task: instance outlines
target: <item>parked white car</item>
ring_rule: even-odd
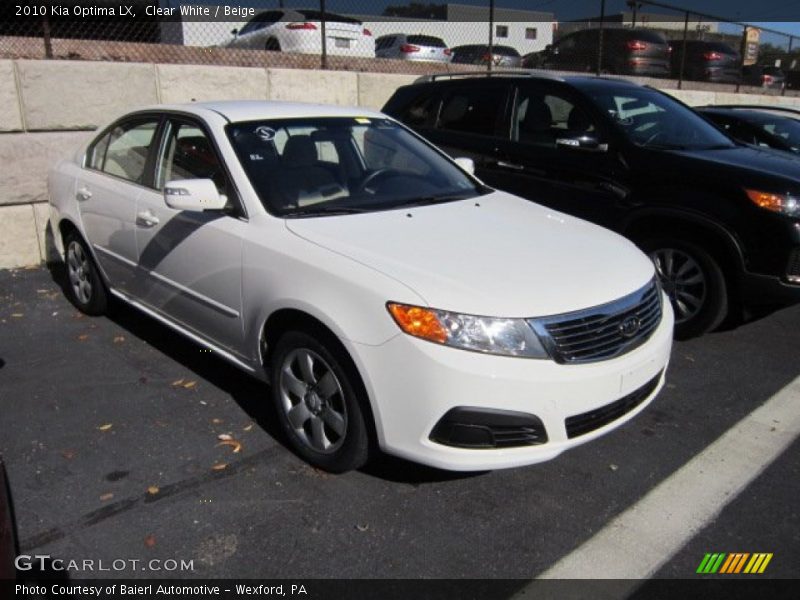
[[[234,37],[224,45],[229,47],[308,54],[322,54],[322,13],[317,9],[282,9],[261,12],[248,21],[240,30],[232,30]],[[375,57],[375,43],[372,33],[357,19],[332,13],[325,13],[325,29],[326,51],[327,55],[338,55],[356,57]]]
[[[58,247],[66,261],[71,301],[87,314],[102,314],[110,295],[132,305],[268,383],[281,423],[298,454],[318,467],[339,472],[362,465],[373,447],[425,464],[452,470],[480,470],[525,465],[553,458],[565,450],[609,432],[643,410],[662,387],[672,341],[673,314],[655,280],[653,264],[633,244],[612,232],[483,185],[470,174],[469,161],[456,162],[396,121],[374,111],[298,103],[224,102],[155,107],[130,113],[100,131],[87,146],[53,168],[49,177],[51,218]]]

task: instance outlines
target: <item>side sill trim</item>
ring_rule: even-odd
[[[197,335],[164,317],[158,313],[139,302],[112,288],[109,288],[109,292],[117,298],[134,307],[163,324],[183,335],[196,343],[212,351],[216,354],[248,373],[255,374],[255,369],[246,363],[237,358],[229,352],[220,348],[203,338]]]

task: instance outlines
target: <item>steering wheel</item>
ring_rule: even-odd
[[[649,144],[657,139],[663,135],[663,131],[656,131],[656,132],[649,136],[645,141],[640,144],[643,146],[648,146]]]
[[[359,192],[363,192],[367,191],[369,184],[373,183],[380,178],[385,176],[395,171],[394,169],[386,167],[376,170],[366,177],[358,186],[357,191]],[[372,193],[374,194],[374,189]]]

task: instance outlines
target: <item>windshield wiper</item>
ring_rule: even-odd
[[[299,217],[330,216],[337,215],[356,214],[360,213],[371,212],[375,210],[375,208],[339,206],[313,206],[308,208],[299,209],[284,215],[286,218]]]
[[[473,193],[457,193],[459,194],[439,195],[434,195],[424,196],[408,199],[392,206],[395,208],[404,207],[422,206],[448,202],[462,200],[473,197]]]

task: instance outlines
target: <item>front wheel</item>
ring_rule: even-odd
[[[362,408],[362,396],[354,367],[342,350],[328,340],[321,340],[299,331],[292,331],[283,335],[277,343],[271,362],[271,393],[283,428],[296,452],[313,466],[335,473],[340,473],[359,468],[367,461],[369,450],[369,438]]]
[[[642,246],[654,263],[657,276],[663,289],[670,299],[675,313],[675,338],[686,339],[704,334],[717,328],[726,317],[728,310],[728,295],[724,275],[717,259],[705,249],[691,242],[677,239],[657,239],[644,242]]]

